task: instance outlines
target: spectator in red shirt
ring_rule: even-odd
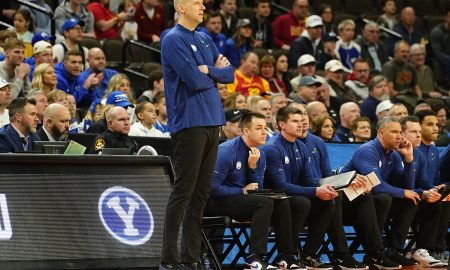
[[[124,21],[128,20],[129,14],[125,12],[121,12],[115,16],[108,8],[109,4],[109,0],[90,0],[90,4],[86,8],[91,11],[94,17],[96,38],[101,39],[114,39],[119,38],[120,27],[121,27]]]
[[[289,50],[292,43],[296,38],[300,36],[305,28],[305,21],[309,11],[309,4],[308,0],[296,0],[293,4],[291,11],[278,17],[274,20],[272,24],[274,40],[275,45],[285,50]]]
[[[135,19],[138,25],[138,39],[152,43],[160,41],[160,36],[162,31],[167,28],[167,19],[164,10],[163,6],[159,4],[158,0],[141,0],[136,7]]]

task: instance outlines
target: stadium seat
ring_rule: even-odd
[[[107,66],[112,67],[119,67],[122,61],[122,48],[124,44],[122,40],[118,39],[108,39],[104,41],[103,46],[103,50],[105,54],[107,62]]]
[[[102,46],[99,40],[96,39],[91,37],[83,37],[83,38],[80,42],[82,46],[86,47],[88,49],[94,48],[95,47],[102,48]]]
[[[438,5],[439,9],[438,10],[439,14],[444,14],[444,16],[446,11],[449,7],[450,9],[450,0],[438,0]]]
[[[371,0],[344,0],[344,3],[346,12],[357,16],[363,16],[366,14],[372,14],[376,13],[376,6],[375,6],[373,1]]]
[[[315,13],[318,9],[318,7],[322,4],[327,4],[331,5],[334,12],[344,12],[344,7],[341,1],[342,0],[313,0],[312,3],[312,13]]]
[[[149,63],[144,63],[143,68],[143,72],[145,75],[149,75],[150,73],[151,72],[156,69],[161,69],[161,64],[153,62],[147,62]]]
[[[428,16],[426,19],[426,27],[428,31],[428,33],[431,33],[431,31],[435,26],[444,22],[444,16],[440,15],[436,15],[432,16]]]
[[[420,0],[406,0],[406,5],[409,6],[413,7],[415,11],[417,16],[422,16],[435,15],[437,12],[437,6],[434,0],[426,0],[428,1]]]
[[[249,7],[241,7],[237,9],[237,17],[241,19],[246,18],[250,19],[255,16],[255,13],[253,8]]]

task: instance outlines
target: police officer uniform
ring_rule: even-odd
[[[90,153],[97,154],[105,148],[128,148],[132,149],[132,153],[137,153],[139,146],[136,141],[129,136],[124,134],[120,134],[112,131],[108,130],[102,133],[97,136],[93,145],[91,146]]]

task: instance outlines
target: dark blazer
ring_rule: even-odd
[[[22,141],[19,135],[14,128],[13,128],[11,124],[7,124],[4,128],[0,129],[0,153],[21,152],[25,151],[24,150]],[[32,147],[33,141],[36,141],[40,139],[34,134],[30,134],[29,139],[28,146],[26,151],[32,151]]]
[[[49,141],[49,139],[43,128],[44,127],[42,127],[38,129],[36,133],[36,134],[39,138],[40,141]]]

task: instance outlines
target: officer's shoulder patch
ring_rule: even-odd
[[[101,150],[104,149],[105,145],[105,140],[102,138],[100,138],[96,140],[95,145],[95,151]]]

